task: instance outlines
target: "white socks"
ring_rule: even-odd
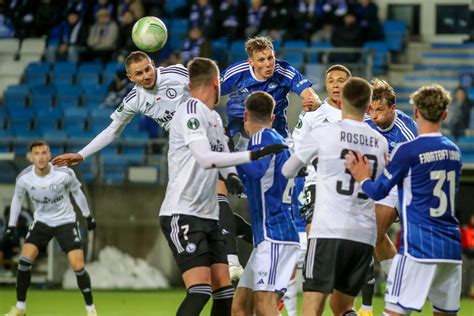
[[[387,275],[388,275],[392,264],[393,259],[389,259],[381,261],[380,260],[380,264],[383,272]]]
[[[23,302],[17,301],[16,306],[17,308],[22,310],[26,310],[26,302]]]
[[[86,311],[95,311],[95,307],[93,303],[92,305],[86,305]]]
[[[372,311],[372,306],[369,306],[362,304],[361,307],[362,310],[365,311]]]
[[[287,290],[284,296],[284,302],[286,311],[288,316],[297,316],[297,293],[296,282],[296,278],[291,280],[290,280],[287,287]]]

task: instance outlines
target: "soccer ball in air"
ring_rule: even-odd
[[[167,29],[164,23],[159,18],[151,16],[147,16],[140,19],[134,24],[132,31],[132,39],[135,45],[141,50],[147,52],[154,52],[160,50],[165,44],[167,40],[168,34]]]

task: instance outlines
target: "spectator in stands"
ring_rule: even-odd
[[[105,61],[109,61],[117,46],[119,34],[119,28],[116,22],[112,20],[109,11],[106,9],[99,9],[96,14],[96,22],[91,26],[87,40],[88,49],[82,56],[87,60],[93,60],[99,58]]]
[[[28,37],[34,37],[36,34],[35,28],[33,27],[34,23],[34,17],[36,13],[37,7],[37,2],[34,0],[24,0],[22,1],[11,1],[8,8],[8,16],[12,19],[16,32],[15,37],[22,39]]]
[[[465,131],[468,127],[470,122],[470,109],[471,105],[466,92],[465,88],[461,87],[457,87],[455,91],[453,100],[450,108],[446,125],[455,141],[457,141],[460,137],[465,135]]]
[[[218,16],[219,20],[218,25],[222,27],[221,35],[224,35],[231,41],[237,38],[242,38],[245,25],[245,18],[246,10],[245,3],[241,0],[221,0],[219,8],[219,14]]]
[[[213,7],[208,0],[196,0],[194,4],[191,7],[189,18],[189,27],[192,28],[197,27],[201,29],[205,37],[209,39],[213,38],[216,32],[215,28],[216,20],[215,13]]]
[[[267,8],[263,3],[263,0],[251,0],[251,2],[247,12],[247,26],[245,30],[245,34],[246,38],[254,37],[256,35],[261,23],[262,18]]]
[[[262,18],[258,32],[259,34],[271,37],[274,40],[284,40],[293,33],[294,26],[292,17],[293,19],[292,7],[290,6],[282,0],[271,0]]]
[[[317,24],[316,13],[316,0],[300,0],[296,3],[296,7],[294,11],[295,19],[294,19],[297,24],[296,31],[293,35],[293,38],[297,39],[301,39],[305,40],[310,41],[311,37],[313,33],[316,29]]]
[[[363,35],[361,27],[357,23],[355,15],[349,11],[344,17],[344,21],[342,25],[337,25],[334,29],[332,34],[331,39],[332,44],[336,47],[353,48],[361,47],[363,42]],[[353,63],[358,61],[360,57],[360,53],[333,53],[330,57],[330,61],[334,63]]]
[[[36,38],[48,34],[51,29],[56,25],[60,23],[63,19],[64,6],[65,6],[68,0],[41,0],[37,2],[37,7],[34,19],[34,24]]]
[[[371,0],[359,0],[357,5],[354,8],[357,20],[362,29],[364,42],[367,41],[372,41],[383,40],[384,36],[383,32],[383,28],[378,17],[378,8],[376,4]]]
[[[334,26],[339,24],[343,22],[343,18],[348,12],[348,8],[346,0],[320,0],[322,1],[317,1],[317,5],[316,10],[317,10],[317,14],[323,21],[321,23]]]
[[[118,4],[117,11],[117,19],[119,23],[122,23],[123,18],[127,19],[129,18],[124,16],[130,12],[131,12],[135,20],[138,20],[144,16],[144,8],[142,3],[141,0],[120,0]],[[131,32],[127,35],[130,36]]]
[[[463,254],[463,282],[462,280],[463,287],[462,291],[463,295],[468,296],[474,299],[474,215],[471,215],[470,222],[466,225],[461,227],[461,242]]]
[[[118,51],[116,54],[116,59],[122,63],[129,54],[129,53],[137,49],[133,41],[131,35],[134,24],[136,21],[133,11],[126,11],[121,14],[119,22],[119,38],[117,48],[118,46]]]
[[[53,63],[56,59],[63,60],[67,60],[75,63],[79,61],[80,54],[84,51],[86,42],[87,32],[80,17],[79,12],[73,10],[68,13],[66,20],[52,30],[49,37],[48,42],[53,43],[57,42],[57,45],[53,44],[49,45],[46,50],[46,58],[48,62]]]
[[[0,0],[0,38],[10,38],[14,37],[15,33],[15,29],[13,23],[13,22],[8,14],[8,6],[6,0]]]
[[[211,51],[210,44],[204,36],[201,30],[197,27],[193,27],[189,32],[189,37],[185,40],[181,54],[184,66],[185,64],[186,66],[188,62],[194,58],[199,56],[202,57],[211,57]]]
[[[108,11],[109,15],[111,18],[115,18],[115,14],[116,12],[114,3],[110,0],[97,0],[94,6],[93,7],[92,12],[93,16],[96,16],[98,12],[98,11],[104,9]]]

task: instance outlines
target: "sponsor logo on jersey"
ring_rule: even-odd
[[[391,142],[390,143],[390,147],[394,148],[397,144],[398,143],[393,141]]]
[[[175,113],[175,111],[171,112],[168,110],[166,110],[164,116],[158,118],[157,120],[162,123],[167,123],[165,122],[171,121]]]
[[[124,108],[124,103],[122,102],[117,109],[117,112],[122,112]]]
[[[197,248],[196,244],[192,243],[188,243],[186,246],[186,252],[190,254],[194,253],[195,252]]]
[[[196,118],[192,118],[188,120],[187,125],[188,128],[193,130],[197,130],[200,126],[200,123],[198,119]]]
[[[277,84],[272,82],[268,85],[269,90],[270,89],[273,89],[277,87]]]
[[[215,141],[217,142],[216,144],[210,143],[211,149],[212,151],[217,152],[223,152],[224,150],[224,146],[219,140]]]
[[[176,90],[172,88],[168,88],[166,91],[166,96],[171,99],[174,99],[177,95],[177,94]]]
[[[304,79],[299,82],[298,83],[296,86],[298,88],[305,83],[308,82],[308,79]]]
[[[266,277],[268,274],[268,272],[266,271],[261,271],[257,273],[258,275],[262,277]]]

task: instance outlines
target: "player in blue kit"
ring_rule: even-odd
[[[447,106],[451,100],[448,92],[438,85],[421,87],[411,97],[411,101],[414,105],[414,115],[418,125],[419,137],[411,141],[399,145],[393,150],[390,161],[383,173],[374,181],[370,180],[370,166],[367,160],[358,153],[350,153],[346,155],[346,164],[356,181],[360,182],[364,192],[375,201],[388,195],[392,187],[397,186],[400,200],[400,213],[402,224],[402,237],[401,246],[393,261],[387,280],[385,315],[402,315],[421,310],[427,297],[432,302],[434,315],[455,315],[460,307],[461,277],[461,247],[458,221],[455,217],[455,196],[458,189],[462,166],[460,150],[455,144],[441,134],[441,123],[447,116]]]
[[[248,198],[252,231],[254,244],[254,248],[239,282],[233,303],[233,315],[252,315],[255,308],[256,315],[278,315],[278,301],[285,292],[296,263],[299,245],[298,235],[291,212],[291,188],[294,184],[281,174],[281,168],[290,155],[287,150],[277,155],[273,155],[254,163],[250,163],[239,166],[237,170],[243,179]],[[275,103],[274,99],[267,92],[254,92],[245,100],[244,126],[247,133],[252,137],[249,142],[248,149],[253,150],[272,144],[284,144],[284,138],[271,128]]]
[[[302,97],[302,106],[304,111],[312,111],[319,107],[321,102],[312,88],[312,82],[303,76],[286,61],[276,60],[272,42],[269,37],[255,37],[248,40],[244,46],[249,59],[233,64],[221,73],[221,95],[230,95],[226,106],[228,122],[227,126],[228,134],[235,142],[237,150],[244,150],[247,146],[248,136],[243,128],[244,122],[244,101],[253,91],[264,91],[270,94],[276,101],[273,124],[273,128],[285,138],[288,137],[288,130],[286,114],[286,108],[288,104],[287,93],[292,92],[296,93]],[[228,257],[230,273],[233,280],[238,279],[242,269],[236,253],[236,246],[231,241],[235,235],[235,230],[243,230],[235,227],[233,215],[226,198],[227,193],[224,185],[221,182],[218,186],[218,193],[220,197],[220,223],[226,228],[227,236]]]
[[[371,104],[369,108],[369,114],[365,118],[365,122],[385,137],[389,146],[389,153],[393,150],[397,144],[412,140],[418,135],[416,122],[402,111],[396,109],[396,96],[394,90],[386,81],[375,78],[371,81],[371,85],[373,92]],[[387,234],[390,227],[397,218],[398,200],[398,194],[396,188],[393,188],[387,197],[376,202],[377,236],[377,240],[375,248],[375,256],[380,263],[383,271],[388,274],[392,260],[396,254],[396,249]],[[362,304],[361,308],[358,312],[359,316],[372,316],[372,297],[374,292],[375,280],[374,268],[372,263],[367,279],[366,283],[362,289]]]
[[[226,106],[228,121],[228,128],[229,136],[233,137],[239,132],[245,136],[245,132],[243,128],[244,101],[248,95],[255,91],[264,91],[270,94],[274,98],[276,102],[274,115],[273,128],[285,138],[288,136],[288,130],[286,114],[286,108],[288,105],[287,95],[290,91],[296,93],[303,98],[302,103],[303,110],[308,111],[314,110],[320,106],[321,102],[319,98],[312,88],[312,82],[303,76],[293,67],[288,62],[276,59],[271,39],[267,37],[255,37],[248,40],[245,45],[245,49],[248,55],[248,60],[235,63],[222,72],[221,95],[229,95],[229,99]]]

